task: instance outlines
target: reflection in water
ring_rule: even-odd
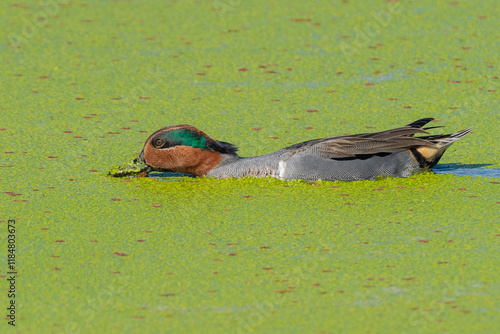
[[[496,168],[482,168],[485,167],[491,166],[491,164],[468,164],[452,163],[450,164],[440,164],[433,168],[433,172],[440,174],[444,174],[449,173],[453,174],[457,176],[472,176],[495,177],[500,178],[500,169]],[[148,176],[164,181],[181,181],[180,177],[189,177],[194,178],[194,176],[189,174],[166,172],[151,172]]]
[[[468,164],[452,163],[450,164],[440,164],[433,168],[433,171],[438,174],[450,173],[459,176],[472,176],[495,177],[500,177],[500,169],[496,168],[482,168],[485,167],[491,166],[491,164]]]
[[[148,174],[148,177],[157,178],[158,180],[165,181],[181,181],[180,177],[189,177],[194,178],[195,176],[188,174],[181,173],[167,172],[153,172]]]

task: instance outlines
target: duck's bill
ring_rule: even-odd
[[[115,166],[110,170],[108,171],[108,175],[115,177],[141,177],[146,176],[153,170],[150,166],[145,163],[143,159],[139,156],[131,162],[122,164],[123,165]]]

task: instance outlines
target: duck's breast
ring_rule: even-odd
[[[247,177],[245,176],[262,177],[268,176],[275,177],[279,177],[279,156],[275,153],[255,157],[241,158],[226,163],[222,163],[206,175],[209,177],[225,178],[234,177]]]

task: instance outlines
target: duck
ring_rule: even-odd
[[[421,172],[432,171],[448,147],[469,133],[471,128],[450,134],[430,135],[427,130],[444,126],[423,127],[435,118],[422,118],[405,126],[378,132],[338,136],[311,140],[295,144],[267,154],[251,157],[240,157],[237,153],[238,149],[235,145],[214,139],[195,127],[187,124],[163,127],[151,134],[147,139],[142,151],[134,161],[143,165],[140,176],[146,176],[151,172],[169,172],[187,174],[197,177],[231,178],[254,177],[270,177],[286,180],[300,179],[311,181],[320,180],[341,181],[374,180],[381,177],[409,177]]]

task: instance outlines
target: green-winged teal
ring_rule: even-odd
[[[200,177],[206,176],[219,178],[242,177],[246,176],[261,177],[269,176],[285,180],[295,179],[314,180],[373,180],[380,176],[407,177],[419,172],[430,170],[435,166],[447,148],[455,142],[470,132],[470,128],[452,134],[430,135],[415,137],[414,134],[428,134],[426,130],[437,127],[421,128],[434,118],[423,118],[405,126],[380,132],[333,137],[311,140],[284,148],[278,151],[259,156],[243,158],[236,154],[237,149],[234,145],[216,140],[191,125],[178,125],[161,128],[149,136],[141,153],[135,162],[143,162],[146,167],[142,169],[142,176],[152,171],[184,173]]]

